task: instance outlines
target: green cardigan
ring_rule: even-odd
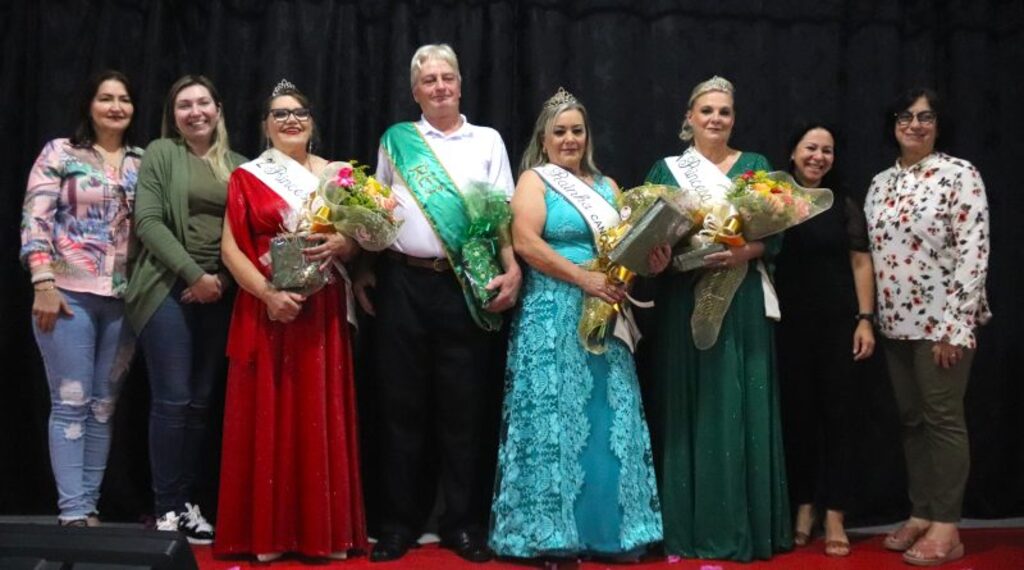
[[[190,256],[184,246],[189,214],[188,203],[188,185],[190,179],[188,149],[183,141],[163,138],[152,142],[147,148],[138,176],[134,214],[134,231],[139,241],[140,251],[131,266],[129,281],[125,297],[127,316],[136,333],[140,332],[179,279],[190,285],[206,273]],[[233,151],[229,157],[230,167],[235,168],[247,160]],[[222,277],[231,278],[225,271]]]

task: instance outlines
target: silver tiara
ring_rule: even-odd
[[[545,109],[554,108],[566,104],[578,103],[578,100],[570,93],[560,86],[554,95],[545,102],[543,106]]]
[[[292,83],[286,79],[282,78],[279,82],[274,88],[271,94],[271,97],[276,97],[280,95],[284,92],[288,90],[292,90],[297,91],[297,87]]]

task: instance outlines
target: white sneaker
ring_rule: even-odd
[[[179,531],[179,517],[177,513],[173,511],[168,511],[156,520],[155,525],[156,530],[163,531]]]
[[[198,506],[190,503],[185,503],[186,510],[178,516],[178,525],[177,529],[185,535],[189,543],[194,544],[212,544],[214,537],[214,529],[202,515]]]

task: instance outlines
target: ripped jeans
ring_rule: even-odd
[[[62,315],[51,332],[43,333],[33,324],[35,335],[43,360],[50,389],[51,405],[48,427],[50,457],[58,493],[59,518],[64,521],[82,518],[96,511],[111,441],[111,420],[119,390],[129,366],[134,349],[134,336],[124,316],[124,300],[104,296],[60,290],[74,314],[70,317]]]

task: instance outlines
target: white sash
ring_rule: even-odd
[[[618,211],[602,196],[593,188],[568,171],[556,165],[550,163],[532,169],[557,192],[578,210],[590,228],[596,245],[602,233],[616,226],[621,220]]]
[[[309,195],[315,191],[319,183],[318,178],[295,160],[274,148],[270,148],[265,151],[257,158],[240,166],[255,176],[269,188],[281,197],[291,208],[296,213],[301,212],[304,204]]]
[[[591,230],[596,248],[602,233],[619,224],[621,220],[619,213],[610,203],[593,188],[568,171],[551,163],[533,169],[549,185],[579,211]],[[621,304],[620,318],[616,318],[612,335],[624,342],[631,352],[635,352],[636,345],[642,338],[631,309],[631,303],[643,308],[653,307],[655,303],[638,301],[627,295],[627,299],[631,302]]]
[[[306,199],[319,187],[319,178],[292,158],[274,148],[270,148],[263,152],[259,157],[240,166],[243,169],[257,177],[263,184],[284,200],[294,214],[302,213]],[[354,326],[358,327],[355,312],[355,301],[352,291],[350,278],[344,265],[337,260],[333,260],[333,266],[340,274],[346,285],[345,290],[347,314],[346,319]],[[288,231],[296,231],[294,227]]]
[[[732,181],[712,163],[691,146],[681,155],[676,157],[668,157],[664,160],[674,178],[681,188],[695,193],[700,199],[702,209],[708,210],[712,205],[724,202],[726,194],[732,187]],[[761,278],[766,317],[777,321],[781,319],[781,313],[777,296],[763,261],[758,258],[756,266]]]

